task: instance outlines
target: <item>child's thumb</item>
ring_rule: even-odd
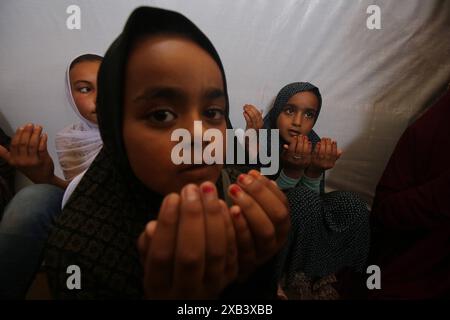
[[[343,150],[339,149],[337,151],[337,159],[339,159],[343,153]]]

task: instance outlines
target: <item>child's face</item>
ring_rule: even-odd
[[[69,73],[71,86],[72,95],[75,103],[81,115],[86,119],[94,123],[97,123],[96,108],[97,84],[97,76],[100,65],[100,61],[85,61],[77,63],[73,66]]]
[[[315,94],[308,92],[301,92],[292,96],[284,107],[277,120],[277,127],[280,131],[280,135],[286,142],[290,142],[292,138],[301,134],[308,135],[312,129],[314,125],[317,113],[319,101]]]
[[[223,166],[218,164],[192,167],[192,165],[175,165],[171,159],[171,152],[177,141],[171,141],[171,134],[175,129],[184,128],[188,130],[193,138],[194,120],[202,120],[203,129],[218,128],[225,138],[226,122],[225,114],[226,102],[221,71],[211,56],[192,41],[177,36],[159,35],[146,38],[137,43],[130,54],[127,64],[125,78],[123,132],[124,143],[131,167],[135,175],[150,189],[163,195],[173,192],[179,192],[186,183],[200,183],[207,180],[216,182]]]

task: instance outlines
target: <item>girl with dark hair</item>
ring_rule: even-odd
[[[332,168],[343,152],[337,148],[337,142],[329,138],[320,138],[312,129],[316,122],[322,106],[322,97],[318,88],[310,83],[306,82],[296,82],[287,85],[280,90],[269,113],[263,118],[254,105],[244,105],[244,114],[247,124],[247,128],[259,129],[263,128],[268,130],[279,129],[281,166],[274,178],[281,189],[288,189],[300,184],[320,193],[324,193],[324,171]],[[267,147],[270,151],[270,134]]]
[[[225,136],[225,130],[230,127],[228,98],[225,74],[219,56],[210,41],[190,20],[178,13],[161,9],[140,7],[131,14],[122,33],[108,49],[100,70],[97,108],[99,127],[104,144],[103,148],[81,180],[57,220],[48,242],[46,258],[50,286],[56,298],[153,298],[157,299],[238,297],[271,298],[276,296],[276,280],[273,273],[273,258],[285,242],[290,227],[285,196],[275,185],[255,171],[243,174],[233,168],[217,164],[175,165],[171,158],[171,151],[176,144],[171,138],[172,131],[182,128],[193,133],[194,121],[201,121],[204,129],[215,128]],[[79,266],[82,275],[80,290],[68,290],[66,269],[71,265]]]
[[[292,297],[310,299],[336,298],[337,294],[330,284],[337,281],[334,274],[347,268],[358,271],[363,271],[369,250],[369,212],[366,204],[353,192],[336,191],[325,194],[325,171],[334,167],[335,163],[342,153],[337,147],[337,143],[329,138],[320,138],[312,129],[318,118],[322,105],[322,97],[318,88],[307,82],[294,82],[283,87],[277,95],[272,108],[264,118],[254,105],[244,105],[244,115],[248,128],[273,130],[278,128],[280,139],[280,151],[281,164],[278,173],[271,178],[285,191],[289,202],[292,228],[288,242],[282,253],[280,261],[284,261],[281,287]],[[266,147],[270,150],[271,143],[269,139]]]

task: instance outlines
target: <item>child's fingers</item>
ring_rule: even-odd
[[[257,107],[252,106],[251,107],[249,110],[250,113],[253,120],[253,123],[257,126],[254,128],[259,129],[262,127],[262,118],[261,113],[255,108]]]
[[[314,145],[313,154],[316,157],[320,156],[319,155],[321,146],[321,142],[319,142],[321,141],[317,142],[315,146]]]
[[[295,152],[295,154],[299,155],[300,154],[303,152],[303,148],[304,142],[303,135],[300,135],[296,137],[297,142]]]
[[[268,216],[256,201],[240,187],[233,183],[229,188],[229,194],[235,204],[240,207],[255,241],[256,250],[260,251],[265,250],[270,251],[274,249],[276,245],[275,230],[274,226]]]
[[[227,251],[225,271],[226,276],[229,281],[233,280],[237,275],[238,271],[238,267],[237,256],[238,256],[237,249],[236,235],[235,230],[232,223],[229,210],[226,204],[223,200],[219,200],[219,201],[224,219],[227,239]]]
[[[278,198],[284,205],[288,207],[288,201],[286,195],[279,188],[276,182],[267,178],[266,177],[262,175],[256,170],[251,170],[247,173],[252,176],[256,179],[261,180]]]
[[[142,266],[145,266],[145,263],[148,250],[151,244],[152,239],[157,225],[157,221],[150,221],[146,226],[144,230],[140,235],[137,242],[138,251],[140,255],[141,261]]]
[[[246,111],[246,114],[249,120],[249,123],[251,128],[255,128],[255,125],[254,120],[251,115],[250,112]]]
[[[238,251],[239,260],[241,265],[252,261],[256,259],[255,244],[252,235],[245,218],[239,206],[235,205],[230,208],[231,223],[233,223]]]
[[[180,196],[176,194],[168,194],[165,198],[161,206],[158,217],[158,223],[153,235],[151,243],[147,250],[146,269],[144,270],[145,280],[148,285],[156,290],[169,290],[172,280],[173,266],[178,228]]]
[[[230,208],[229,212],[229,216],[232,222],[236,237],[236,241],[235,245],[237,249],[237,260],[239,279],[246,279],[247,277],[255,267],[257,264],[257,259],[258,257],[256,251],[255,242],[252,235],[242,211],[239,206],[234,205]]]
[[[16,131],[16,132],[11,141],[10,146],[10,153],[13,159],[14,159],[19,156],[19,145],[21,138],[21,136],[24,130],[24,127],[19,127]]]
[[[310,143],[308,137],[305,135],[303,135],[303,146],[302,153],[305,154],[310,154],[311,152],[310,147]]]
[[[40,126],[35,126],[33,130],[29,141],[28,148],[28,155],[32,157],[38,158],[38,153],[39,145],[42,129],[42,127]]]
[[[248,112],[251,112],[252,110],[256,110],[256,107],[254,105],[250,104],[245,104],[244,106],[244,110]]]
[[[19,152],[20,156],[27,156],[28,154],[28,147],[31,136],[33,129],[33,124],[27,124],[22,132],[20,139],[19,146]]]
[[[289,151],[291,155],[296,153],[295,152],[297,147],[297,136],[293,137],[292,138],[289,145],[288,151]]]
[[[326,138],[323,138],[320,143],[319,159],[325,159],[326,153]]]
[[[247,113],[248,112],[244,112],[243,114],[245,119],[247,128],[250,128],[251,126],[251,120]]]
[[[238,179],[238,183],[247,194],[253,199],[269,218],[272,223],[275,227],[275,236],[279,239],[283,238],[288,231],[285,224],[288,218],[288,210],[285,204],[273,193],[269,187],[269,183],[267,186],[263,179],[256,179],[250,175],[241,174]]]
[[[270,182],[270,180],[263,176],[259,175],[248,175],[256,180],[254,182],[247,185],[242,185],[242,188],[251,196],[256,200],[259,205],[269,217],[275,227],[275,231],[277,240],[283,239],[287,235],[290,226],[289,219],[289,205],[286,197],[278,187]],[[240,185],[244,182],[245,178],[242,174],[238,180]]]
[[[337,149],[337,159],[338,159],[342,156],[343,152],[341,149]]]
[[[19,144],[24,127],[19,127],[16,131],[16,132],[11,141],[10,146],[10,152],[13,158],[15,158],[19,156]]]
[[[331,152],[333,159],[337,159],[337,142],[333,140],[332,143],[331,147],[332,151]]]
[[[141,233],[138,239],[138,244],[137,242],[139,252],[144,256],[146,255],[149,249],[157,226],[157,222],[156,220],[152,220],[146,224],[144,231]]]
[[[11,160],[10,152],[4,147],[0,145],[0,158],[4,159],[8,164]]]
[[[263,116],[261,115],[263,115],[263,111],[261,110],[257,110],[259,123],[258,122],[259,127],[257,128],[263,128],[264,124]]]
[[[257,112],[252,110],[250,113],[250,115],[252,119],[254,126],[255,129],[260,129],[259,125],[260,123],[259,118]]]
[[[174,284],[176,290],[183,295],[193,294],[199,287],[203,280],[205,265],[205,224],[204,213],[200,196],[199,188],[194,184],[189,184],[181,190],[180,218],[179,221],[175,261]]]
[[[205,245],[206,249],[205,260],[205,268],[204,281],[210,288],[213,292],[217,292],[220,288],[221,284],[217,281],[223,274],[225,270],[227,243],[225,224],[221,206],[218,197],[215,185],[210,182],[203,182],[200,186],[203,209],[205,216]]]
[[[332,142],[330,138],[327,138],[326,143],[327,141],[326,148],[326,153],[327,157],[331,157],[332,153]]]
[[[40,138],[38,149],[39,153],[40,156],[45,155],[43,154],[47,153],[47,143],[48,137],[46,133],[44,133]]]
[[[306,145],[306,152],[307,154],[311,154],[312,152],[312,143],[308,140],[307,144]]]

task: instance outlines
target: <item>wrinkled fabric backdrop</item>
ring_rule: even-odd
[[[77,119],[65,98],[65,69],[68,62],[79,54],[88,52],[102,54],[120,32],[128,16],[135,7],[142,5],[157,6],[178,11],[189,17],[209,36],[221,55],[228,78],[231,108],[231,119],[235,127],[246,127],[241,107],[248,102],[267,111],[279,89],[291,81],[309,81],[318,86],[323,94],[323,108],[315,129],[320,136],[334,137],[345,152],[334,169],[327,173],[327,188],[357,191],[371,204],[376,184],[398,139],[405,128],[425,110],[450,82],[450,1],[438,0],[336,0],[259,0],[173,0],[157,1],[103,0],[6,0],[0,2],[0,125],[10,135],[18,126],[30,121],[43,125],[50,138],[49,148],[55,162],[57,172],[61,177],[54,146],[54,138],[57,132]],[[377,4],[381,10],[381,30],[371,30],[366,27],[368,5]],[[65,11],[72,4],[81,8],[81,30],[70,30],[65,26],[69,14]],[[29,183],[24,177],[19,177],[19,187]]]

